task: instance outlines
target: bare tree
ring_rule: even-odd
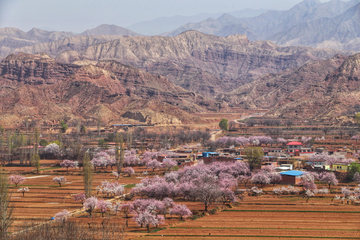
[[[117,132],[116,139],[116,157],[117,173],[120,175],[122,167],[123,167],[124,157],[124,152],[123,139],[123,135],[118,133]]]
[[[31,158],[31,164],[35,169],[36,167],[37,174],[39,174],[40,166],[41,168],[40,161],[40,156],[38,154],[34,154]]]
[[[285,124],[286,126],[291,127],[293,125],[293,121],[289,119],[285,122]]]
[[[343,137],[345,133],[345,128],[343,127],[339,127],[338,130],[339,134],[341,139],[343,139]]]
[[[322,130],[324,134],[325,135],[326,135],[330,132],[331,128],[327,127],[323,127]]]
[[[358,130],[354,128],[349,128],[347,132],[350,137],[354,136],[358,134]]]
[[[38,146],[40,139],[39,129],[37,128],[35,128],[34,137],[34,142],[35,140],[34,147],[34,154],[38,154]]]
[[[2,168],[1,166],[0,168],[0,219],[0,223],[1,239],[6,239],[7,235],[8,228],[10,227],[11,223],[11,219],[13,208],[10,207],[10,203],[9,184],[8,177],[7,175]]]
[[[25,122],[26,134],[28,134],[28,130],[29,124],[28,118],[27,116]]]
[[[78,240],[121,240],[125,239],[124,229],[124,225],[120,224],[116,222],[112,222],[109,218],[105,218],[100,224],[88,222],[86,223],[77,222],[66,220],[63,222],[50,222],[36,226],[33,223],[29,226],[23,226],[28,228],[24,231],[19,232],[8,237],[11,240],[25,240],[42,239],[61,240],[65,239]]]
[[[101,119],[100,115],[98,115],[97,124],[98,136],[100,137],[101,123]]]
[[[128,130],[127,135],[127,149],[130,150],[131,150],[132,142],[132,132],[131,134]]]
[[[8,143],[8,163],[12,162],[11,161],[12,147],[12,137],[10,133],[9,133],[7,137]]]
[[[88,153],[85,153],[83,163],[83,175],[84,189],[86,197],[87,198],[91,197],[92,189],[93,174],[92,167],[90,160],[90,157]]]
[[[60,145],[59,146],[61,150],[63,146],[63,133],[61,129],[60,128],[58,135],[58,140]]]

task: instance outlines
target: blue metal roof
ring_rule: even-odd
[[[233,158],[236,160],[243,160],[243,158]]]
[[[290,170],[292,171],[287,171],[279,173],[282,175],[295,176],[300,176],[304,174],[305,174],[305,172],[294,170]]]

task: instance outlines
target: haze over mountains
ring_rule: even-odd
[[[210,18],[200,22],[187,24],[167,34],[169,36],[174,36],[186,30],[197,30],[206,33],[221,36],[225,36],[237,34],[243,34],[248,36],[251,41],[256,40],[271,40],[280,45],[293,46],[301,45],[306,46],[316,46],[338,48],[346,50],[360,51],[359,26],[360,18],[359,16],[360,0],[352,0],[348,2],[344,2],[339,0],[333,0],[322,3],[317,0],[305,0],[287,11],[269,11],[258,16],[250,18],[237,18],[229,14],[225,14],[216,19]],[[345,35],[342,37],[338,36]]]
[[[130,25],[128,28],[136,32],[146,35],[166,35],[163,33],[172,31],[177,28],[185,24],[199,22],[205,19],[212,18],[218,18],[225,13],[202,13],[197,15],[189,16],[183,16],[179,15],[170,17],[160,17],[153,20],[147,21],[142,22]],[[241,10],[229,12],[232,16],[239,18],[248,17],[255,17],[269,10],[263,9],[256,9],[258,10],[250,9]]]

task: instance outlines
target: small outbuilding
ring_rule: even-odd
[[[295,185],[300,184],[301,180],[301,176],[305,174],[307,174],[307,172],[300,171],[294,170],[290,170],[292,171],[287,171],[279,173],[282,175],[282,179],[280,183],[289,184]]]

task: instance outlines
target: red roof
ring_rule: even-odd
[[[288,147],[290,145],[304,145],[300,142],[291,142],[287,143]]]

